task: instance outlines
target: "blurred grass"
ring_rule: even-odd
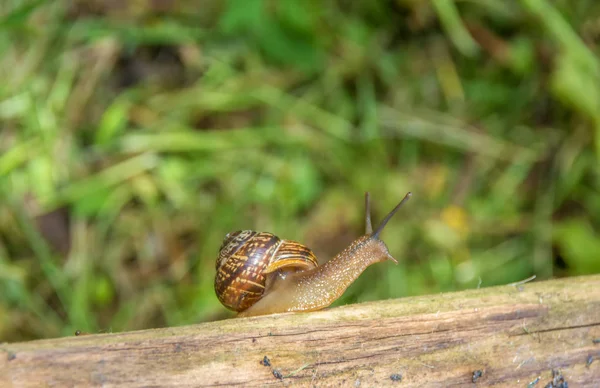
[[[69,335],[76,331],[117,331],[190,323],[232,316],[218,302],[213,292],[214,261],[223,236],[230,231],[250,227],[307,243],[322,260],[332,256],[362,232],[363,191],[371,191],[377,220],[410,190],[416,195],[390,225],[382,236],[400,264],[371,266],[336,304],[504,284],[536,275],[538,279],[600,272],[600,169],[600,73],[599,69],[600,7],[596,1],[526,1],[503,3],[492,1],[383,1],[379,2],[235,0],[128,2],[6,0],[0,6],[0,342]]]

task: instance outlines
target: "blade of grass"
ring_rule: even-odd
[[[288,94],[276,88],[265,86],[254,93],[255,97],[261,101],[290,115],[295,115],[327,134],[341,140],[350,140],[352,132],[353,126],[350,122],[326,111],[300,98],[295,98]]]
[[[432,0],[432,3],[436,11],[440,21],[446,32],[458,50],[464,55],[470,57],[475,56],[479,50],[477,43],[473,39],[463,24],[456,6],[455,2],[450,0]]]
[[[31,155],[35,153],[40,148],[40,141],[36,137],[31,139],[22,141],[16,144],[16,145],[5,151],[0,155],[0,177],[7,175],[30,159]]]
[[[479,133],[473,130],[468,130],[468,125],[459,123],[454,120],[445,120],[443,116],[438,114],[427,115],[427,118],[411,113],[407,113],[388,107],[381,107],[380,125],[388,130],[388,135],[395,136],[400,133],[424,140],[491,157],[502,160],[511,160],[516,157],[529,161],[536,161],[544,155],[545,145],[538,145],[537,149],[523,147]]]
[[[80,200],[91,194],[95,193],[119,184],[134,176],[152,169],[158,165],[159,159],[156,155],[149,153],[144,153],[139,155],[132,157],[120,163],[115,164],[95,174],[78,181],[71,183],[58,192],[55,198],[43,198],[39,201],[44,205],[45,209],[52,209],[68,203]]]
[[[26,212],[22,205],[15,200],[11,200],[11,205],[15,212],[16,219],[24,234],[40,265],[40,267],[46,279],[51,285],[57,296],[64,310],[68,312],[68,308],[71,300],[71,292],[67,278],[57,262],[56,262],[50,249],[46,242],[34,226],[30,217]]]

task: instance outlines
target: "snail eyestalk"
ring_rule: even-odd
[[[380,234],[388,222],[394,215],[402,206],[412,195],[413,194],[409,191],[397,206],[384,218],[375,231],[375,232],[371,234],[372,237],[378,239]]]
[[[365,192],[365,226],[366,234],[370,234],[373,232],[372,227],[371,219],[370,200],[370,196],[369,192]]]

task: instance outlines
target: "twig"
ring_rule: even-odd
[[[536,278],[536,275],[532,275],[532,276],[523,280],[513,283],[507,284],[510,286],[518,286],[524,284],[533,280]]]
[[[285,376],[283,377],[289,377],[293,376],[299,372],[305,369],[312,364],[308,363],[306,364],[305,364],[299,368],[291,372]]]

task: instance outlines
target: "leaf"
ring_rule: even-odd
[[[564,260],[574,275],[591,274],[600,272],[600,236],[592,227],[586,219],[572,219],[565,222],[558,227],[555,232],[555,239],[561,251]]]

